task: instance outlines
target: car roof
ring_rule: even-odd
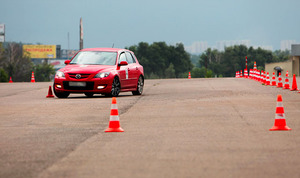
[[[79,51],[99,51],[114,52],[128,51],[130,51],[126,49],[114,48],[86,48]]]

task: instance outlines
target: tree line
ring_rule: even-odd
[[[227,47],[222,52],[215,49],[208,48],[205,52],[199,55],[191,55],[184,50],[183,44],[179,43],[174,46],[170,45],[169,46],[164,42],[155,42],[149,45],[149,44],[141,41],[138,45],[130,46],[128,49],[134,52],[140,63],[144,66],[145,76],[147,78],[186,78],[190,71],[193,78],[228,77],[234,77],[236,72],[245,69],[245,58],[247,55],[248,61],[248,69],[253,68],[255,60],[260,70],[264,69],[265,63],[284,61],[288,59],[290,54],[289,51],[282,51],[278,50],[274,52],[260,48],[255,49],[252,47],[247,47],[244,45],[238,45]]]
[[[31,76],[32,70],[35,74],[35,80],[41,82],[45,81],[49,81],[51,80],[51,76],[54,75],[55,71],[53,66],[48,64],[45,62],[41,64],[35,65],[32,61],[28,54],[23,55],[22,47],[21,43],[10,42],[12,43],[0,43],[0,82],[8,82],[10,77],[11,77],[14,82],[28,82],[31,80]]]
[[[144,68],[144,72],[145,78],[153,78],[151,79],[160,78],[180,78],[187,77],[188,71],[192,70],[193,66],[190,60],[190,55],[186,52],[182,43],[179,43],[175,45],[168,45],[164,42],[155,42],[151,44],[145,42],[141,42],[137,45],[134,45],[126,48],[134,52],[140,63]]]
[[[274,52],[260,48],[254,49],[253,47],[249,47],[249,48],[244,45],[236,45],[234,46],[226,47],[224,51],[219,51],[215,49],[208,48],[205,52],[198,56],[199,58],[198,63],[197,61],[196,66],[191,72],[198,76],[193,77],[210,77],[214,76],[221,77],[234,77],[236,71],[239,71],[245,69],[246,65],[245,59],[247,55],[247,65],[248,69],[254,68],[254,61],[259,69],[263,71],[265,63],[278,62],[284,61],[289,59],[290,55],[289,51],[280,51],[278,50]]]
[[[189,71],[193,78],[214,77],[235,77],[235,72],[245,69],[245,57],[248,56],[248,68],[253,68],[254,62],[255,60],[260,70],[264,69],[265,63],[284,61],[289,59],[290,55],[289,51],[280,51],[278,50],[274,52],[259,48],[247,47],[243,45],[238,45],[227,47],[222,52],[215,49],[208,48],[205,52],[199,55],[192,55],[186,52],[182,43],[179,43],[175,45],[168,45],[164,42],[155,42],[151,44],[145,42],[141,42],[137,44],[126,48],[134,52],[140,63],[144,68],[145,79],[172,78],[187,78]],[[29,82],[31,78],[31,72],[34,71],[36,81],[50,81],[55,72],[53,66],[45,62],[41,64],[35,65],[28,55],[23,55],[21,43],[0,43],[0,82],[8,82],[10,76],[15,82]]]

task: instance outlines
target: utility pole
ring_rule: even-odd
[[[83,31],[82,18],[80,18],[80,45],[79,50],[83,49]]]
[[[68,34],[68,45],[67,54],[67,58],[69,61],[69,57],[70,45],[69,47],[70,43],[69,31]]]

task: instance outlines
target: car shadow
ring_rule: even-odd
[[[67,98],[56,98],[59,99],[92,99],[107,98],[112,98],[111,96],[99,95],[97,94],[92,97],[88,97],[84,95],[77,95],[79,96],[73,95],[72,97],[72,95]],[[129,94],[121,94],[116,98],[129,97],[135,97],[139,95],[132,95],[131,93]]]

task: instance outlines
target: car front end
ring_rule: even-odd
[[[113,79],[113,74],[110,73],[112,72],[99,72],[95,73],[77,72],[64,72],[59,70],[56,73],[54,81],[54,88],[56,92],[60,93],[64,92],[73,93],[97,93],[101,94],[110,93]]]

